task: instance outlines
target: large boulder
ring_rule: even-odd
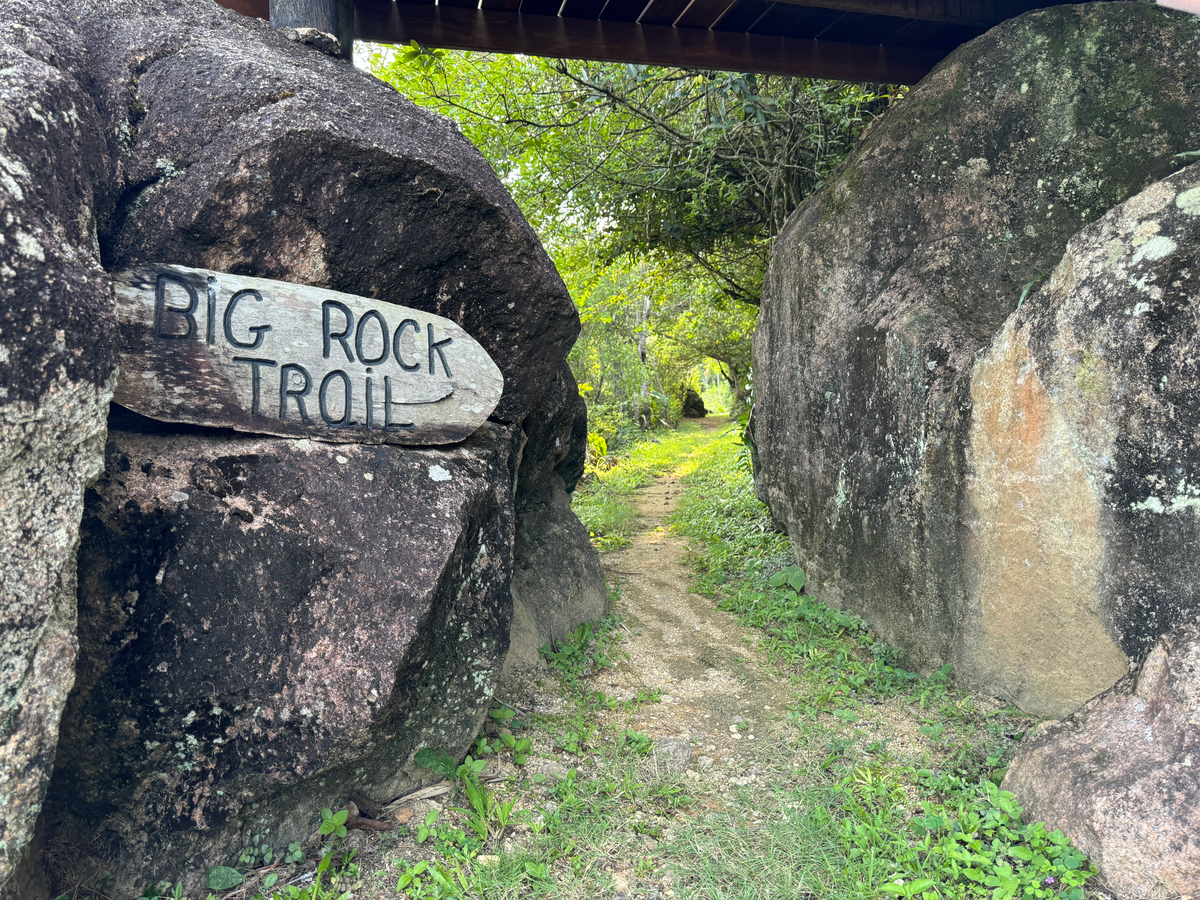
[[[969,687],[1014,699],[1033,712],[1064,714],[1116,680],[1146,649],[1144,636],[1115,621],[1098,592],[1082,614],[1078,593],[1058,611],[1067,621],[1045,640],[1030,640],[1030,623],[1019,615],[984,613],[1025,586],[1042,600],[1056,594],[1055,582],[1084,574],[1067,536],[1043,559],[1034,552],[992,563],[1003,575],[982,577],[989,564],[969,556],[993,552],[978,539],[987,528],[967,490],[986,491],[969,453],[979,415],[972,394],[973,367],[1025,295],[1056,266],[1071,236],[1121,201],[1180,167],[1176,154],[1200,149],[1200,31],[1193,19],[1137,3],[1099,3],[1043,9],[1011,20],[955,51],[877,124],[836,178],[794,214],[774,247],[755,344],[755,437],[760,467],[757,487],[788,531],[813,587],[826,600],[861,613],[912,667],[931,668],[952,661]],[[1121,539],[1103,523],[1063,507],[1055,512],[1083,546]],[[1170,610],[1157,617],[1151,639],[1180,621]],[[1046,485],[1052,486],[1060,460],[1045,459]],[[1005,663],[988,663],[983,654],[1007,653]]]
[[[81,657],[60,740],[61,756],[41,819],[56,879],[104,878],[104,893],[133,895],[158,878],[180,879],[194,892],[204,864],[229,862],[257,836],[279,847],[311,833],[323,807],[342,800],[350,787],[383,799],[429,776],[412,765],[422,744],[463,753],[487,710],[508,646],[513,564],[548,559],[560,568],[521,591],[535,627],[569,628],[604,595],[597,558],[567,506],[587,435],[566,357],[579,325],[572,302],[548,257],[484,159],[447,120],[418,108],[373,77],[206,0],[43,0],[29,3],[29,47],[78,33],[75,55],[30,71],[19,103],[47,94],[50,126],[84,129],[74,144],[48,144],[13,184],[77,193],[79,201],[2,245],[47,256],[39,275],[62,295],[19,348],[22,370],[5,381],[34,399],[71,388],[91,399],[66,397],[56,420],[46,399],[27,408],[58,430],[25,429],[29,453],[12,476],[31,497],[40,491],[57,542],[44,551],[32,545],[42,521],[21,511],[12,554],[37,553],[23,597],[37,596],[17,617],[28,658],[41,634],[56,666],[41,665],[47,713],[12,738],[26,765],[12,818],[26,828],[36,812],[63,695],[72,681],[74,531],[84,482],[98,473],[111,361],[111,289],[94,256],[111,272],[142,262],[176,263],[320,286],[399,303],[452,318],[483,344],[502,370],[506,388],[492,421],[462,445],[434,450],[318,444],[159,424],[117,411],[111,419],[104,477],[87,496],[79,586]],[[73,256],[50,241],[56,227],[81,232]],[[561,616],[563,596],[583,592],[585,603]],[[40,123],[47,114],[31,104],[27,119]]]
[[[583,473],[586,452],[587,410],[571,371],[567,367],[547,392],[544,402],[526,424],[527,439],[518,480],[516,503],[517,512],[512,589],[514,603],[510,650],[502,677],[507,687],[540,666],[539,649],[562,639],[582,622],[599,620],[607,611],[607,592],[603,570],[587,530],[570,509],[570,496]]]
[[[971,614],[960,625],[959,671],[972,682],[993,686],[1028,707],[1056,715],[1071,710],[1126,673],[1164,633],[1200,612],[1200,423],[1200,167],[1194,165],[1136,195],[1073,238],[1048,284],[1011,316],[975,367],[970,387],[971,414],[964,499],[964,562]]]
[[[707,416],[708,412],[702,398],[694,389],[688,388],[686,391],[683,399],[681,412],[684,417],[689,418],[703,418]]]
[[[94,107],[79,78],[84,47],[61,11],[33,3],[0,2],[0,560],[0,886],[7,880],[30,837],[53,766],[61,713],[75,675],[75,557],[85,487],[97,477],[102,467],[104,429],[115,369],[112,287],[94,251],[93,185],[107,177],[109,167]]]
[[[282,847],[313,832],[320,808],[341,806],[352,790],[386,801],[422,779],[412,757],[420,747],[464,749],[477,734],[508,645],[512,535],[511,426],[490,425],[454,448],[414,450],[263,438],[111,431],[104,475],[90,494],[80,555],[80,663],[64,724],[60,763],[46,804],[56,832],[56,863],[79,880],[110,872],[115,896],[134,896],[148,882],[182,877],[192,888],[207,864],[232,861],[255,838]]]
[[[505,377],[505,392],[493,416],[506,424],[524,420],[556,377],[580,326],[574,304],[535,235],[485,159],[447,118],[417,107],[381,81],[301,44],[291,43],[260,20],[245,18],[206,0],[89,0],[75,4],[96,54],[93,64],[97,101],[119,177],[103,186],[98,235],[106,269],[118,270],[137,263],[167,262],[326,287],[428,311],[454,320],[487,349]]]
[[[1200,883],[1200,781],[1195,772],[1200,763],[1200,625],[1193,621],[1168,633],[1153,647],[1137,674],[1126,677],[1064,721],[1041,728],[1023,747],[1007,771],[1003,788],[1014,792],[1028,816],[1063,830],[1097,867],[1107,888],[1123,900],[1195,895]]]

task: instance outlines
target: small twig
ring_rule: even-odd
[[[452,787],[449,781],[445,780],[434,785],[419,789],[391,800],[384,806],[382,812],[390,813],[400,806],[418,800],[427,799],[449,793]]]
[[[367,831],[384,832],[393,831],[392,826],[387,822],[366,818],[359,816],[349,816],[345,823],[345,828],[350,829],[357,829]]]

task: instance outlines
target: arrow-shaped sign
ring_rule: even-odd
[[[164,421],[197,424],[274,435],[358,443],[445,444],[465,439],[487,419],[504,390],[502,374],[484,349],[452,320],[413,309],[319,288],[179,266],[155,264],[137,267],[114,275],[121,337],[116,402],[142,415]]]

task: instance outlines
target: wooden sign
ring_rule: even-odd
[[[503,377],[485,350],[453,321],[432,314],[324,289],[158,263],[115,274],[120,329],[119,378],[114,401],[140,414],[164,421],[205,425],[283,436],[358,443],[445,444],[465,439],[486,420],[502,395]]]

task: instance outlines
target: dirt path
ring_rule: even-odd
[[[621,586],[622,599],[617,606],[629,633],[621,646],[629,658],[597,677],[597,688],[622,700],[644,690],[660,689],[663,702],[641,706],[631,725],[657,742],[672,739],[689,742],[694,750],[690,765],[702,769],[723,765],[739,769],[755,754],[753,743],[769,738],[768,722],[782,718],[794,691],[785,680],[769,670],[755,644],[755,633],[739,625],[733,615],[715,608],[714,600],[690,591],[694,579],[684,562],[685,542],[669,532],[667,523],[682,489],[668,476],[640,492],[638,509],[641,529],[628,548],[604,555],[604,566],[610,578]]]

